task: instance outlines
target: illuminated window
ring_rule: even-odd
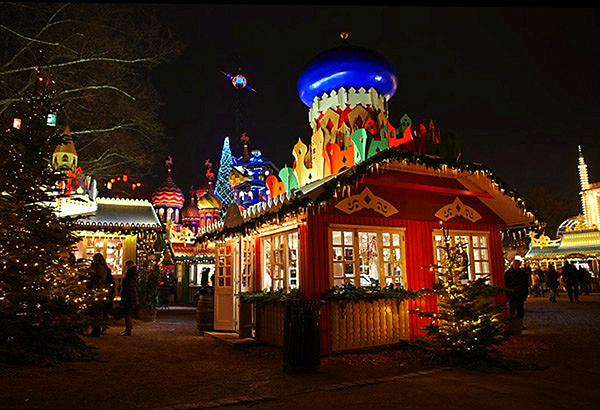
[[[273,235],[261,238],[262,288],[271,290],[284,289],[286,292],[292,289],[299,287],[299,271],[298,248],[298,230]]]
[[[242,268],[240,284],[241,288],[240,291],[245,292],[253,290],[254,262],[254,244],[253,239],[249,237],[242,238]]]
[[[85,237],[82,241],[77,244],[77,250],[74,252],[77,259],[82,258],[91,261],[95,253],[101,253],[104,257],[109,268],[110,268],[113,275],[119,275],[123,274],[123,246],[125,237],[118,236],[116,237]]]
[[[488,275],[491,273],[490,267],[489,248],[489,244],[488,235],[480,232],[469,232],[449,231],[450,246],[455,246],[460,243],[466,244],[463,248],[468,259],[468,274],[461,278],[461,280],[473,280],[481,276]],[[441,231],[434,231],[435,261],[437,265],[442,259],[444,255],[444,239]]]
[[[376,280],[382,287],[393,283],[395,287],[403,287],[405,283],[405,271],[404,234],[402,229],[390,229],[332,228],[330,231],[332,284],[338,286],[345,283],[361,286],[370,285]]]
[[[231,244],[219,244],[216,248],[216,283],[217,287],[232,287],[232,248]]]

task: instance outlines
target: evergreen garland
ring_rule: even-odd
[[[242,302],[262,306],[271,304],[282,303],[291,300],[298,300],[302,299],[301,289],[295,288],[286,293],[284,289],[273,290],[267,290],[251,292],[241,292],[237,295]]]
[[[219,240],[236,235],[246,235],[253,232],[262,225],[269,224],[279,224],[288,217],[301,214],[307,210],[326,205],[332,198],[336,197],[338,191],[344,191],[357,185],[362,177],[376,171],[381,167],[396,161],[407,165],[416,164],[435,170],[450,169],[458,172],[481,173],[497,185],[499,190],[514,201],[518,208],[525,212],[530,212],[539,224],[542,220],[516,191],[510,188],[487,168],[481,164],[438,157],[404,150],[399,147],[393,147],[381,151],[373,156],[338,174],[322,185],[320,194],[314,200],[302,195],[302,188],[292,192],[293,199],[284,203],[277,210],[265,212],[235,226],[231,227],[221,227],[215,230],[201,233],[196,239],[197,243]]]
[[[381,288],[377,280],[373,280],[369,285],[358,287],[354,285],[345,283],[340,286],[335,286],[326,292],[324,296],[324,300],[335,301],[345,301],[347,302],[360,301],[387,300],[392,299],[400,301],[422,297],[428,290],[424,289],[418,291],[396,287],[391,284]]]

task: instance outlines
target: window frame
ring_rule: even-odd
[[[490,232],[488,231],[467,230],[457,229],[458,230],[449,229],[448,234],[453,241],[457,237],[468,237],[468,241],[467,252],[469,264],[468,269],[468,280],[474,280],[478,277],[489,275],[489,283],[492,279],[491,257],[490,244]],[[432,234],[434,264],[438,266],[439,262],[437,253],[438,247],[436,241],[436,236],[443,236],[443,233],[441,229],[433,229]],[[486,244],[485,248],[481,246],[473,247],[473,236],[481,237],[485,237]],[[478,261],[480,263],[484,262],[487,263],[488,271],[484,272],[482,266],[482,273],[476,273],[475,265]],[[487,259],[482,258],[474,259],[475,249],[482,250],[484,248],[487,254]],[[436,281],[439,281],[439,273],[436,278]]]
[[[345,266],[342,267],[343,276],[341,283],[336,283],[335,271],[335,264],[340,262],[335,260],[335,247],[342,247],[342,258],[344,258],[345,243],[343,232],[342,235],[342,244],[334,246],[333,231],[352,232],[352,238],[353,259],[349,262],[354,265],[354,276],[353,281],[355,286],[361,287],[361,264],[359,252],[359,233],[375,233],[377,238],[378,266],[378,278],[381,289],[389,284],[386,281],[385,269],[386,263],[400,263],[402,268],[402,275],[392,275],[391,279],[396,287],[395,278],[399,277],[401,281],[400,286],[406,289],[407,281],[406,248],[406,227],[371,226],[344,224],[329,224],[328,229],[329,261],[329,278],[331,288],[337,284],[349,283],[346,279]],[[392,237],[389,245],[383,246],[383,234],[400,234],[400,242],[399,246],[394,246]],[[399,247],[400,249],[400,260],[392,259],[393,249]],[[390,249],[390,260],[384,260],[384,248]],[[345,264],[345,259],[342,259],[342,263]]]
[[[300,252],[300,242],[299,227],[296,226],[292,228],[271,233],[260,236],[260,247],[261,289],[273,291],[283,289],[287,293],[300,287],[300,262],[299,258]],[[290,247],[290,235],[296,235],[296,250],[295,266],[290,264],[290,259],[291,250],[295,248]],[[270,240],[270,254],[268,260],[265,256],[265,241]],[[296,282],[292,287],[290,274],[291,269],[296,269],[296,274],[295,278]],[[269,275],[271,279],[270,286],[265,283],[267,272],[267,262],[269,265]],[[279,267],[281,275],[276,277],[273,275],[275,267]],[[275,249],[275,238],[278,238],[279,243],[279,247]],[[276,252],[281,252],[280,258],[276,260]],[[277,284],[284,285],[278,288]]]

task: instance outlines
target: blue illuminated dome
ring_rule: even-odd
[[[353,87],[358,90],[361,86],[368,90],[372,87],[388,100],[394,95],[397,87],[397,74],[389,62],[381,55],[371,50],[349,44],[344,41],[341,46],[321,52],[311,60],[301,74],[297,83],[297,88],[301,101],[310,108],[313,104],[314,98],[342,87],[346,88]]]

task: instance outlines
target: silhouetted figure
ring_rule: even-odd
[[[200,294],[203,295],[207,295],[209,292],[209,278],[210,268],[206,267],[202,269],[201,273],[200,286],[201,286],[200,290]]]
[[[520,268],[521,262],[519,259],[515,258],[512,263],[511,267],[505,272],[505,285],[507,289],[507,297],[509,305],[509,315],[514,318],[517,317],[523,320],[524,314],[524,303],[528,295],[529,279],[524,270]]]
[[[589,295],[590,292],[591,276],[588,270],[586,270],[583,266],[579,266],[578,270],[577,271],[577,277],[579,284],[581,292],[581,294],[584,294]]]
[[[109,276],[112,278],[110,270],[105,260],[104,256],[100,253],[96,253],[93,257],[90,267],[90,278],[88,284],[89,288],[93,290],[99,290],[105,288]],[[107,319],[108,313],[106,304],[107,300],[101,300],[93,303],[90,309],[90,314],[92,318],[92,329],[88,336],[93,337],[99,337],[101,334],[101,324]]]
[[[548,270],[545,274],[545,281],[550,293],[549,298],[550,302],[556,303],[557,290],[560,284],[559,279],[559,274],[552,263],[548,265]]]
[[[577,268],[572,264],[567,261],[566,260],[562,268],[563,280],[565,283],[570,302],[579,301],[579,287],[577,277]]]
[[[121,299],[121,305],[124,309],[125,323],[125,330],[120,334],[123,336],[131,336],[133,327],[133,318],[139,302],[138,295],[138,277],[137,268],[132,260],[125,263],[126,273],[121,285],[122,286]]]

